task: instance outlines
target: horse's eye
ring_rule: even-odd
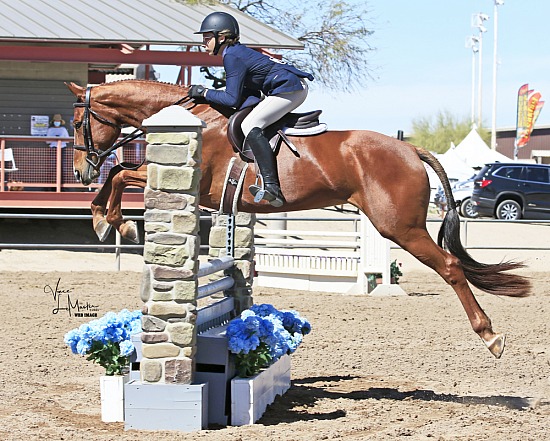
[[[82,122],[74,122],[74,126],[76,130],[77,128],[77,130],[80,129],[81,125],[82,127]]]

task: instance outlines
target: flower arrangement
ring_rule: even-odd
[[[72,352],[83,356],[88,355],[87,359],[97,363],[106,369],[106,375],[110,376],[117,375],[122,375],[123,368],[129,364],[129,358],[135,349],[130,339],[131,335],[141,332],[141,319],[142,313],[138,311],[131,312],[125,309],[118,313],[110,312],[99,319],[85,323],[67,333],[64,338],[64,342],[71,348]]]
[[[401,270],[401,266],[402,264],[397,262],[397,260],[395,260],[391,262],[390,267],[390,277],[394,280],[397,285],[398,285],[400,276],[404,276]]]
[[[391,283],[399,284],[399,279],[403,274],[401,268],[402,264],[397,262],[397,260],[395,260],[390,263],[390,275]],[[376,279],[382,279],[382,273],[375,273],[373,274],[368,274],[367,279],[368,283],[371,290],[377,287],[377,283]]]
[[[280,311],[269,304],[254,305],[229,323],[226,334],[228,341],[228,349],[236,355],[236,366],[240,377],[250,377],[257,374],[262,369],[267,367],[282,356],[294,352],[302,341],[303,336],[311,332],[311,326],[309,322],[295,311]]]

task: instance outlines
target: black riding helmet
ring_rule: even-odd
[[[221,45],[218,40],[219,35],[222,31],[226,31],[228,37],[238,37],[240,34],[238,22],[232,15],[224,12],[214,12],[210,14],[202,21],[200,30],[194,34],[201,34],[213,32],[216,44],[213,53],[217,55]]]

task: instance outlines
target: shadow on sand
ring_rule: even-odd
[[[418,401],[433,401],[471,405],[496,406],[503,407],[513,410],[524,410],[534,407],[538,404],[538,400],[533,398],[501,395],[497,396],[462,396],[454,394],[437,393],[431,390],[418,389],[409,391],[400,391],[394,388],[371,387],[365,390],[357,390],[349,392],[343,392],[329,389],[338,389],[339,383],[353,381],[362,378],[350,376],[329,376],[327,377],[317,377],[295,380],[287,393],[282,397],[278,397],[259,422],[260,424],[269,425],[285,422],[287,423],[299,421],[336,419],[345,416],[345,412],[341,410],[325,413],[318,413],[302,409],[306,407],[313,407],[317,401],[325,399],[336,400],[340,399],[357,400],[390,400],[401,401],[405,400]],[[276,418],[270,419],[270,409],[275,410]]]

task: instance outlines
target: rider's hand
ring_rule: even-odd
[[[188,92],[188,96],[193,99],[200,98],[204,98],[206,94],[207,89],[201,85],[192,85],[189,90]]]

